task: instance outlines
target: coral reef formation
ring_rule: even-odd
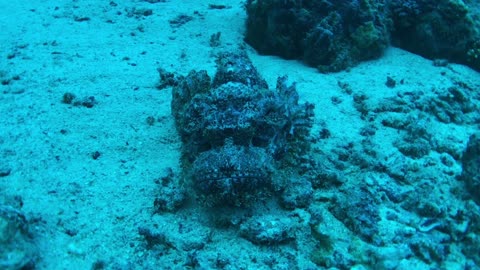
[[[476,43],[479,37],[478,28],[472,17],[472,13],[464,1],[452,0],[429,1],[425,0],[392,0],[390,2],[391,16],[393,23],[392,40],[392,44],[399,47],[431,59],[441,58],[472,66],[478,70],[480,66],[477,58],[474,54],[474,50],[478,50]]]
[[[246,41],[263,54],[272,54],[279,55],[288,59],[302,59],[308,64],[326,72],[341,70],[356,64],[360,61],[379,57],[388,44],[388,23],[386,10],[380,1],[281,1],[274,0],[268,1],[255,1],[249,0],[246,5],[248,15],[247,24]]]
[[[175,117],[176,125],[184,144],[184,152],[187,170],[192,175],[194,188],[210,204],[242,205],[262,193],[273,189],[275,185],[273,178],[274,168],[283,161],[293,160],[296,155],[300,155],[309,148],[304,142],[312,124],[313,104],[298,104],[299,98],[294,85],[287,85],[287,77],[280,77],[277,82],[276,91],[270,90],[244,52],[236,54],[232,53],[222,53],[217,60],[218,68],[212,82],[206,71],[192,71],[188,76],[181,78],[177,86],[173,88],[172,112]]]
[[[390,42],[396,46],[431,59],[446,59],[480,69],[479,25],[474,19],[476,13],[462,1],[454,0],[429,1],[423,0],[397,0],[313,1],[248,0],[246,6],[248,16],[245,40],[261,53],[281,56],[288,59],[300,59],[324,72],[338,71],[353,66],[362,61],[379,57]]]

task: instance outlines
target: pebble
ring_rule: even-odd
[[[78,256],[85,256],[85,251],[80,248],[75,244],[74,243],[70,243],[67,247],[67,252],[70,254]]]
[[[0,177],[5,177],[9,175],[10,175],[11,171],[11,169],[9,168],[4,167],[0,167]]]

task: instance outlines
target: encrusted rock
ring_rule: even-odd
[[[246,5],[247,17],[245,40],[261,54],[277,55],[289,59],[301,59],[311,66],[317,67],[320,71],[335,72],[355,65],[359,62],[380,57],[391,41],[395,46],[431,59],[440,58],[459,63],[466,64],[476,69],[480,69],[480,51],[478,13],[476,1],[444,0],[431,1],[425,0],[389,0],[347,1],[343,0],[311,1],[247,0]]]
[[[282,1],[270,0],[258,1],[248,0],[246,4],[247,15],[246,30],[246,41],[262,54],[274,54],[289,59],[295,58],[302,59],[308,64],[326,72],[337,71],[350,67],[361,61],[379,57],[388,44],[388,25],[386,5],[371,1],[362,4],[358,1]]]
[[[155,211],[160,212],[166,211],[171,212],[176,210],[181,207],[184,203],[186,198],[185,193],[185,189],[183,185],[175,174],[171,168],[168,168],[165,175],[161,177],[156,181],[160,187],[159,192],[154,202]]]
[[[309,205],[312,199],[313,195],[313,190],[311,182],[304,178],[296,178],[292,179],[287,187],[284,191],[281,197],[281,202],[283,206],[288,209],[292,209],[305,207]]]
[[[466,184],[468,190],[473,197],[477,203],[480,203],[480,133],[471,135],[465,151],[462,158],[462,165],[463,171],[461,177]]]
[[[267,245],[278,244],[286,242],[294,239],[294,225],[295,221],[291,219],[284,217],[278,217],[270,215],[264,215],[266,216],[254,217],[245,222],[241,224],[240,229],[240,233],[243,237],[256,244],[262,244]]]
[[[371,193],[364,188],[354,187],[350,187],[345,192],[337,197],[335,202],[329,209],[334,216],[339,220],[344,223],[346,227],[366,241],[373,243],[378,244],[378,222],[381,220],[377,203]]]
[[[12,207],[5,205],[0,205],[0,268],[9,270],[18,269],[35,269],[35,264],[38,258],[38,251],[35,245],[32,234],[29,227],[29,223],[26,217],[18,210]]]

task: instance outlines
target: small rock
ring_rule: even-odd
[[[80,248],[75,244],[74,243],[70,243],[67,247],[67,252],[70,254],[74,255],[79,256],[81,257],[86,255],[86,252]]]
[[[154,181],[159,184],[159,192],[157,196],[154,201],[154,207],[156,212],[173,212],[179,209],[185,203],[186,199],[186,191],[184,187],[179,182],[179,177],[177,177],[172,169],[168,168],[165,173],[165,175]]]
[[[94,160],[97,160],[101,155],[102,154],[98,151],[96,151],[91,154],[91,155]]]
[[[73,93],[68,92],[64,93],[64,94],[62,98],[62,102],[66,104],[72,104],[73,102],[73,101],[76,97]]]
[[[0,168],[0,177],[5,177],[9,175],[10,175],[11,171],[11,169],[10,168],[2,167],[4,168]]]
[[[241,236],[252,242],[256,244],[268,245],[277,244],[283,243],[294,239],[294,220],[284,217],[278,217],[271,215],[266,215],[258,217],[253,217],[240,225],[240,232]]]
[[[281,197],[281,202],[283,206],[288,209],[302,208],[308,206],[312,199],[313,195],[313,191],[312,184],[307,180],[303,178],[299,178],[297,179],[293,179],[289,184],[283,193]]]
[[[88,96],[90,97],[86,97],[79,101],[74,102],[74,106],[82,106],[87,108],[91,108],[97,103],[94,96]]]
[[[25,215],[17,209],[9,205],[0,204],[0,261],[1,269],[36,269],[35,264],[38,258],[39,252],[35,243],[35,235],[31,229],[29,221]]]
[[[396,81],[392,78],[389,76],[387,76],[387,79],[385,85],[390,88],[394,88],[396,85]]]

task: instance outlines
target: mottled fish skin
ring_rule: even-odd
[[[185,169],[193,182],[193,186],[200,197],[210,205],[228,205],[243,206],[272,190],[272,175],[277,165],[288,153],[301,152],[305,144],[294,144],[304,139],[312,126],[313,104],[298,104],[299,97],[294,85],[286,85],[287,77],[279,77],[276,90],[271,90],[252,64],[245,52],[221,54],[217,60],[217,72],[212,82],[205,71],[191,71],[172,91],[172,113],[175,117],[177,129],[182,137]]]

